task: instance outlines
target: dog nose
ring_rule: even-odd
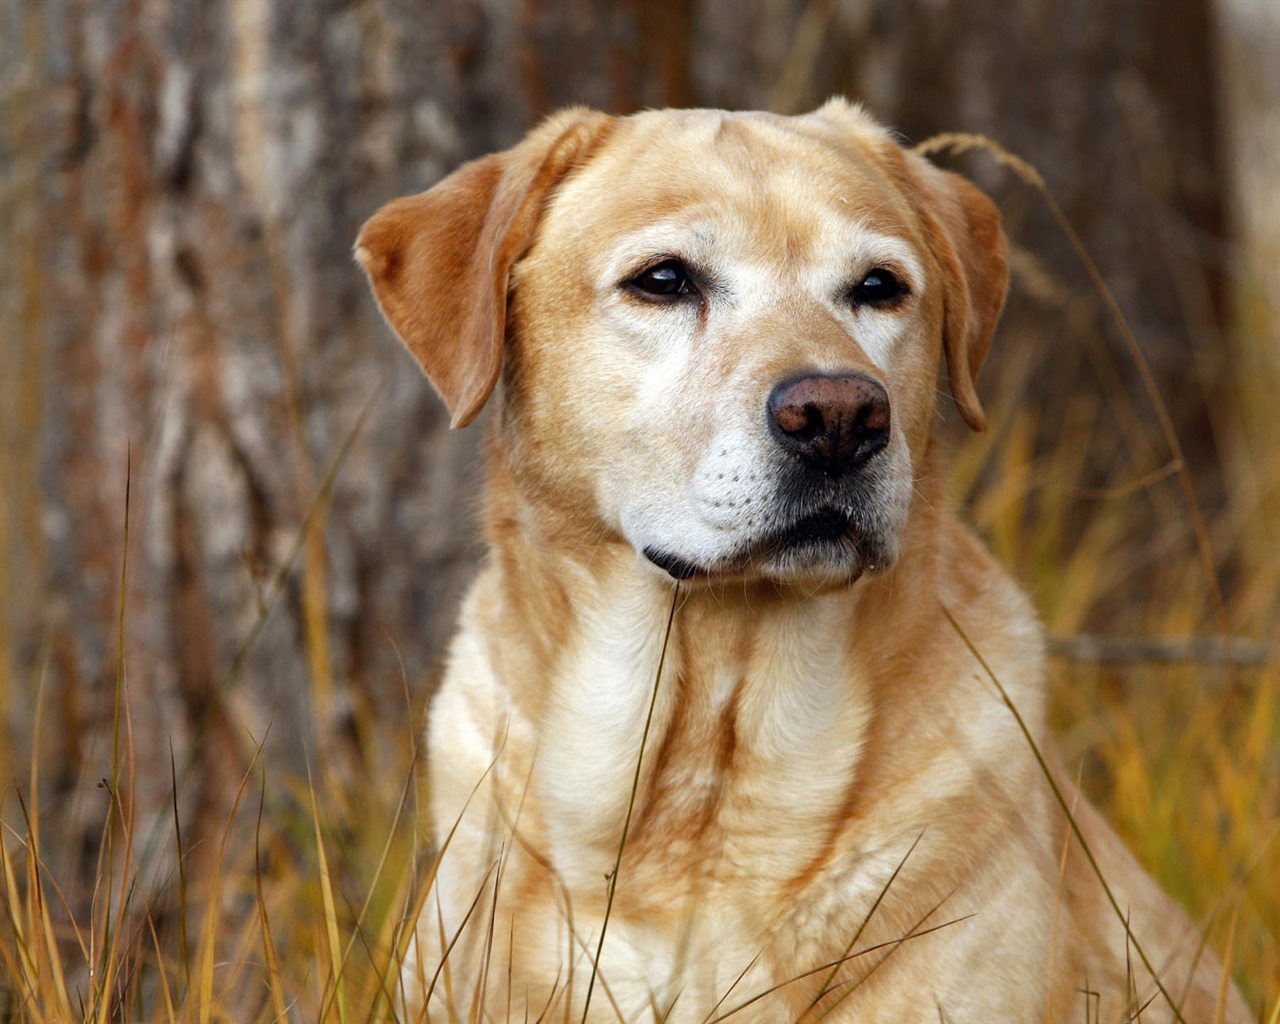
[[[770,394],[767,405],[770,428],[783,448],[816,465],[832,477],[859,467],[888,444],[890,429],[890,408],[887,393],[881,384],[862,374],[804,376],[779,384]]]

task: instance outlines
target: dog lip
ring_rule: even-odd
[[[834,552],[840,550],[853,557],[854,564],[850,582],[860,577],[864,571],[876,568],[866,560],[862,545],[854,535],[852,514],[836,507],[827,507],[799,516],[786,525],[754,539],[728,557],[707,565],[690,561],[672,552],[650,545],[641,549],[644,557],[678,581],[736,576],[761,559],[770,560],[800,549],[807,549],[814,554],[823,549]]]
[[[646,546],[642,552],[647,559],[679,581],[688,580],[699,574],[705,574],[705,570],[693,563],[689,562],[670,552],[665,552],[651,546]]]
[[[771,543],[786,546],[802,544],[841,541],[849,537],[852,517],[847,513],[836,508],[826,508],[801,517],[786,527],[773,533],[769,539]]]

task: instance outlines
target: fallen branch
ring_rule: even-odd
[[[1273,650],[1267,645],[1242,637],[1227,638],[1198,636],[1178,638],[1116,636],[1089,634],[1048,637],[1048,647],[1050,655],[1074,661],[1106,663],[1127,662],[1147,662],[1165,664],[1191,662],[1251,666],[1262,666],[1276,663]]]

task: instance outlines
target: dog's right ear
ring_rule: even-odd
[[[363,225],[354,254],[367,273],[384,316],[425,371],[447,405],[454,429],[466,426],[478,414],[496,385],[502,365],[510,269],[529,249],[548,193],[603,140],[613,122],[609,116],[579,107],[551,116],[514,148],[467,163],[428,191],[389,202]]]
[[[917,208],[943,268],[947,289],[943,342],[953,397],[962,418],[975,431],[985,430],[986,420],[975,386],[976,378],[991,344],[1006,297],[1009,281],[1008,241],[1002,227],[999,209],[987,196],[965,178],[939,168],[915,152],[902,154],[912,182]]]

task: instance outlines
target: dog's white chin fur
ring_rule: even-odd
[[[673,528],[659,509],[651,506],[623,523],[623,535],[652,566],[681,581],[715,583],[762,581],[805,590],[825,590],[850,585],[864,576],[884,571],[896,562],[909,515],[910,475],[899,472],[885,472],[877,466],[876,475],[882,477],[871,501],[854,508],[828,510],[848,517],[850,527],[843,536],[785,539],[786,528],[781,536],[765,533],[756,535],[704,530],[695,516],[682,517],[682,529]]]
[[[850,536],[832,540],[797,542],[786,546],[768,545],[758,554],[749,554],[726,559],[701,561],[672,552],[651,549],[636,552],[654,568],[690,585],[765,581],[784,587],[813,592],[825,591],[852,585],[862,578],[888,569],[897,561],[900,538],[896,530],[892,538],[877,537],[871,542]]]
[[[758,568],[759,575],[773,583],[802,590],[826,590],[851,585],[868,574],[876,572],[893,562],[892,556],[869,559],[856,552],[844,556],[835,552],[827,554],[810,546],[801,549],[784,551],[765,560]]]

